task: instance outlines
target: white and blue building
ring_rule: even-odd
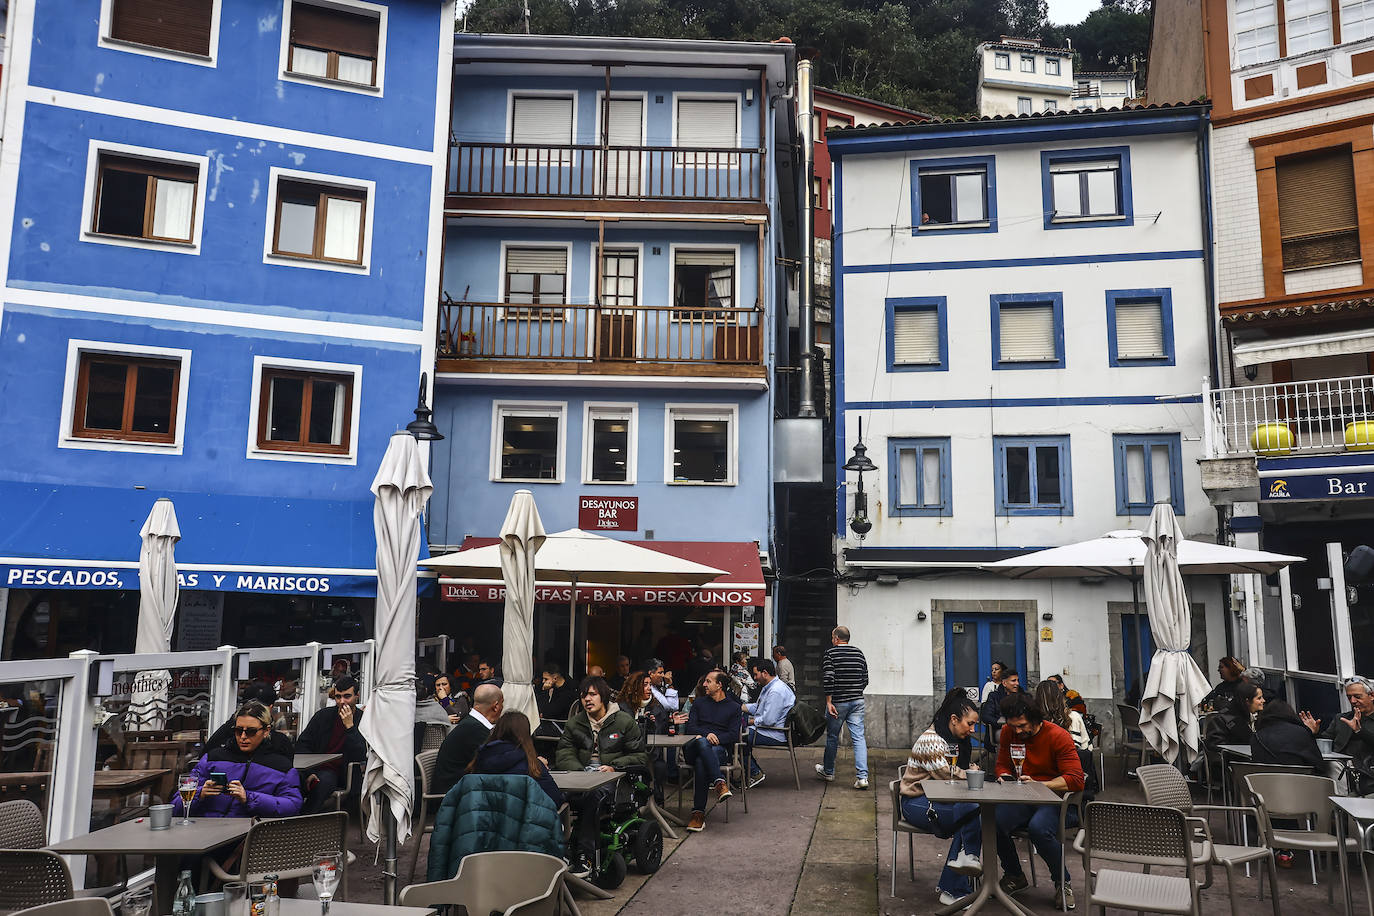
[[[1204,428],[1200,395],[1212,345],[1205,107],[1182,105],[845,129],[829,134],[835,187],[836,453],[843,464],[861,435],[877,471],[863,475],[870,529],[862,540],[856,532],[858,474],[842,471],[837,500],[838,617],[868,654],[870,742],[908,746],[948,688],[981,686],[994,659],[1016,666],[1024,683],[1060,673],[1105,722],[1138,683],[1150,651],[1148,622],[1133,613],[1129,582],[1091,579],[1008,580],[983,570],[985,564],[1008,556],[1093,538],[1113,529],[1143,528],[1155,502],[1171,501],[1187,536],[1213,541],[1218,520],[1198,480]],[[1190,582],[1199,654],[1222,655],[1221,583]]]
[[[671,631],[720,650],[737,623],[763,623],[773,526],[772,453],[776,367],[787,362],[785,300],[797,257],[796,122],[792,92],[796,57],[792,44],[461,34],[456,37],[453,139],[445,210],[446,240],[436,368],[435,421],[447,438],[434,448],[430,547],[436,553],[495,536],[514,491],[532,489],[547,531],[579,527],[646,544],[728,570],[729,575],[703,590],[585,596],[571,635],[567,596],[550,596],[536,620],[537,651],[566,660],[570,635],[586,646],[574,665],[598,663],[612,671],[619,652],[646,658]],[[482,604],[499,635],[499,609],[486,590],[441,580],[444,599]],[[443,605],[475,619],[482,609]]]
[[[158,496],[173,499],[183,535],[177,550],[184,600],[196,604],[174,645],[193,647],[367,635],[376,583],[369,485],[391,434],[409,420],[422,375],[433,368],[454,6],[441,0],[39,0],[10,5],[0,186],[0,442],[0,605],[4,657],[63,654],[71,648],[131,651],[137,598],[138,529]]]

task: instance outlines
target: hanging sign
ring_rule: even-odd
[[[1290,475],[1278,477],[1267,477],[1261,480],[1260,492],[1262,500],[1271,501],[1313,499],[1374,498],[1374,471],[1308,475]]]
[[[578,527],[586,531],[638,531],[638,497],[579,496]]]

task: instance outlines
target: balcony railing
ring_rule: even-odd
[[[1278,457],[1290,454],[1336,453],[1351,450],[1374,450],[1374,375],[1221,389],[1209,392],[1207,439],[1207,456],[1213,458],[1242,457],[1258,454]]]
[[[437,358],[446,360],[485,361],[567,362],[628,365],[650,363],[758,366],[763,362],[762,313],[758,308],[712,308],[705,310],[661,306],[607,307],[581,304],[537,305],[444,301],[440,305]]]
[[[763,200],[763,151],[758,149],[692,148],[681,147],[570,145],[543,145],[457,142],[451,148],[449,193],[462,196],[495,197],[528,197],[651,200],[755,202]]]

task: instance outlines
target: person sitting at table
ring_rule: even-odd
[[[417,698],[415,720],[417,724],[438,724],[446,726],[454,724],[444,705],[439,702],[436,693],[437,678],[429,675],[416,679]]]
[[[651,658],[647,660],[645,669],[650,681],[652,693],[659,704],[669,712],[676,712],[680,707],[680,701],[678,691],[674,688],[672,673],[667,670],[663,661],[656,658]]]
[[[450,677],[446,674],[440,673],[434,678],[434,696],[437,703],[443,708],[451,724],[456,724],[466,715],[470,708],[466,694],[460,691],[455,694]]]
[[[1049,677],[1037,686],[1034,697],[1046,720],[1064,728],[1073,738],[1076,750],[1087,750],[1091,748],[1092,740],[1082,715],[1066,706],[1064,693],[1061,687]]]
[[[617,657],[615,674],[607,678],[608,683],[614,691],[618,692],[623,689],[632,672],[632,661],[627,655],[621,655]]]
[[[743,707],[738,699],[728,694],[729,676],[721,670],[707,671],[700,681],[685,724],[685,734],[697,737],[683,747],[684,759],[695,771],[693,808],[687,831],[698,832],[704,830],[708,792],[713,792],[719,803],[733,794],[719,767],[727,760],[740,736]]]
[[[1004,720],[1001,710],[1003,702],[1010,697],[1020,696],[1027,701],[1031,696],[1021,688],[1019,671],[1011,667],[1003,668],[1001,682],[992,691],[980,708],[980,720],[992,728],[1000,727]]]
[[[504,695],[501,689],[492,685],[481,685],[474,689],[475,700],[472,709],[445,737],[438,751],[434,774],[434,785],[431,791],[437,794],[446,794],[462,777],[481,745],[487,741],[494,726],[504,712]]]
[[[1228,744],[1249,745],[1254,731],[1254,723],[1266,703],[1262,688],[1252,683],[1242,683],[1236,689],[1231,705],[1226,711],[1208,717],[1204,743],[1214,750],[1218,745]]]
[[[561,666],[556,663],[548,663],[543,666],[541,673],[541,687],[536,693],[536,701],[541,718],[565,721],[572,713],[574,706],[579,702],[577,687],[565,678]],[[556,735],[557,731],[549,733]]]
[[[198,783],[197,793],[190,804],[190,816],[221,818],[294,816],[302,811],[302,798],[299,778],[290,755],[281,753],[269,739],[273,731],[269,706],[257,701],[251,701],[238,708],[232,728],[233,742],[211,748],[199,759],[192,772]],[[179,795],[173,802],[174,816],[182,816],[184,805]],[[224,779],[210,779],[211,774],[222,775]]]
[[[927,780],[964,779],[970,767],[971,739],[979,720],[977,706],[961,688],[947,694],[931,725],[919,736],[912,748],[899,787],[901,814],[906,822],[941,839],[952,838],[946,864],[937,883],[940,905],[947,906],[972,892],[971,876],[981,875],[981,829],[977,805],[970,803],[931,803],[925,795],[922,783]],[[946,750],[952,745],[958,749],[955,765],[951,769]]]
[[[527,716],[521,712],[505,712],[497,719],[485,743],[480,746],[467,768],[468,773],[504,775],[526,775],[538,782],[556,808],[562,806],[566,799],[554,780],[544,759],[538,756],[534,746]]]
[[[746,755],[749,781],[748,788],[752,789],[763,782],[765,774],[753,755],[753,747],[787,747],[787,737],[784,730],[790,713],[796,702],[795,694],[776,674],[774,663],[769,659],[759,657],[749,660],[751,675],[758,689],[757,702],[744,704],[744,713],[748,718],[748,727],[745,736]]]
[[[1260,668],[1256,666],[1250,666],[1243,670],[1241,677],[1242,683],[1251,683],[1261,688],[1266,702],[1276,699],[1279,695],[1269,687],[1266,673]]]
[[[581,708],[570,718],[557,746],[555,758],[556,769],[567,771],[579,770],[609,772],[648,768],[648,757],[645,739],[631,714],[620,708],[608,683],[602,677],[588,677],[581,683]],[[576,802],[575,849],[569,875],[586,878],[590,873],[597,847],[601,805],[614,797],[614,786],[603,787],[583,794]]]
[[[1232,656],[1225,656],[1218,661],[1217,670],[1221,680],[1203,699],[1201,705],[1204,710],[1220,711],[1226,709],[1231,704],[1236,690],[1242,683],[1242,674],[1245,670],[1244,664],[1238,659]]]
[[[635,718],[643,734],[666,734],[670,713],[658,701],[653,694],[651,682],[645,672],[640,671],[629,674],[625,682],[616,695],[615,699],[620,708]]]
[[[245,690],[244,695],[240,702],[241,706],[254,701],[267,707],[270,711],[279,698],[274,685],[265,681],[252,681]],[[230,717],[209,736],[205,743],[205,748],[214,748],[234,743],[235,717]],[[275,723],[268,739],[276,751],[290,758],[294,757],[295,745],[291,738],[277,730]]]
[[[1068,688],[1062,676],[1058,674],[1052,674],[1045,679],[1057,685],[1063,695],[1064,704],[1068,710],[1084,715],[1088,714],[1086,702],[1078,691]]]
[[[1252,762],[1310,767],[1315,775],[1325,775],[1325,764],[1314,735],[1288,703],[1282,700],[1266,703],[1256,722],[1256,728],[1249,743]]]
[[[365,762],[367,755],[367,745],[358,727],[364,713],[356,707],[359,697],[358,682],[349,674],[334,680],[332,693],[335,704],[316,713],[297,738],[296,747],[297,753],[340,754],[341,758],[314,768],[302,785],[307,793],[302,813],[311,814],[320,812],[333,793],[345,785],[348,765]],[[352,789],[355,796],[361,792],[361,779]]]
[[[1333,750],[1351,756],[1357,779],[1355,788],[1358,795],[1367,795],[1374,791],[1374,779],[1368,775],[1374,768],[1374,685],[1367,679],[1359,676],[1346,680],[1344,687],[1345,696],[1352,707],[1350,713],[1336,717],[1323,732],[1321,722],[1305,710],[1300,714],[1301,720],[1316,736],[1333,740]]]
[[[1085,776],[1073,739],[1065,729],[1045,720],[1043,713],[1033,701],[1022,695],[1011,695],[1004,700],[1001,711],[1006,723],[1001,732],[995,773],[998,779],[1017,777],[1010,755],[1011,744],[1022,745],[1026,750],[1019,777],[1022,782],[1040,782],[1047,788],[1060,793],[1080,791],[1085,787]],[[1014,895],[1028,886],[1011,834],[1025,826],[1036,850],[1047,865],[1055,883],[1054,902],[1057,908],[1074,909],[1074,897],[1058,834],[1060,811],[1056,806],[1002,804],[996,810],[998,855],[1003,872],[1000,884],[1004,892]],[[1075,811],[1069,810],[1066,826],[1076,826],[1078,819]]]

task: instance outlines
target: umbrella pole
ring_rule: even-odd
[[[1144,672],[1143,655],[1143,642],[1140,624],[1140,614],[1138,592],[1138,580],[1133,576],[1131,580],[1132,588],[1132,603],[1133,607],[1132,622],[1135,632],[1135,637],[1137,660],[1137,675],[1139,687],[1138,705],[1143,706],[1143,699],[1146,681]]]
[[[380,812],[384,846],[383,879],[384,901],[387,906],[395,906],[397,898],[397,865],[396,820],[392,813],[389,801],[385,793],[380,791],[374,794],[374,810]]]

